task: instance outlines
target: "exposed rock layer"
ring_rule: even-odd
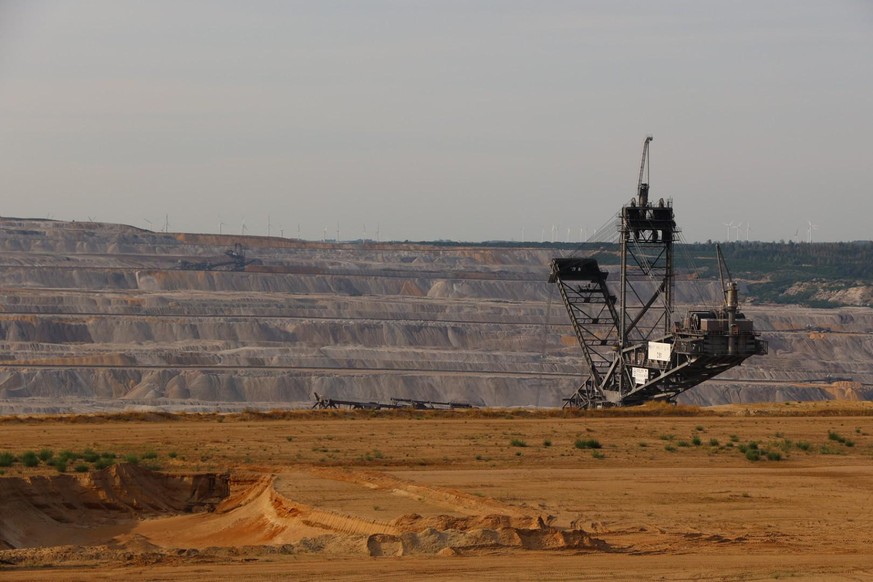
[[[324,244],[275,238],[155,233],[119,225],[6,219],[0,221],[0,411],[43,412],[152,405],[200,408],[306,405],[314,392],[335,398],[387,401],[392,397],[444,401],[455,400],[493,406],[556,406],[577,387],[582,356],[556,292],[546,281],[548,263],[555,251],[532,248],[447,247],[405,244]],[[744,310],[770,343],[770,356],[756,358],[683,396],[684,401],[705,404],[749,401],[836,398],[873,399],[873,310],[865,308],[812,309],[746,305]],[[257,261],[244,272],[181,270],[178,261],[219,261],[234,242],[242,242]],[[717,282],[693,281],[679,277],[676,283],[676,300],[682,307],[719,303]]]

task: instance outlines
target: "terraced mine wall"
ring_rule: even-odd
[[[386,243],[317,243],[278,238],[156,233],[125,226],[6,218],[0,222],[0,412],[54,412],[149,407],[196,410],[311,406],[313,393],[340,399],[388,402],[392,397],[422,400],[459,401],[488,406],[558,406],[581,382],[582,356],[555,288],[547,282],[549,259],[562,254],[552,249]],[[770,344],[770,356],[750,358],[744,365],[681,396],[684,402],[704,404],[777,400],[873,399],[873,308],[816,309],[747,305],[741,307]],[[678,310],[721,302],[716,281],[695,281],[680,275],[676,283]],[[181,262],[218,262],[237,241],[256,262],[241,272],[180,269]]]

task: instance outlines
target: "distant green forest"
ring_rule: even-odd
[[[722,252],[733,278],[748,283],[748,297],[757,301],[798,304],[822,307],[832,307],[842,303],[828,300],[826,296],[852,287],[873,286],[873,241],[828,243],[764,242],[735,242],[721,243]],[[704,279],[718,278],[715,243],[676,244],[674,256],[676,271]],[[614,265],[619,263],[618,245],[613,243],[584,243],[580,244],[552,243],[523,243],[493,241],[480,244],[490,247],[552,248],[565,256],[569,253],[596,258],[601,264]],[[470,246],[470,243],[442,243],[438,244]]]
[[[793,303],[821,307],[833,306],[840,303],[822,299],[828,294],[853,287],[873,285],[873,241],[831,243],[793,243],[739,242],[722,244],[722,251],[733,278],[748,281],[750,295],[760,302]],[[714,244],[688,244],[677,247],[675,254],[677,269],[698,273],[701,278],[717,278],[718,271]],[[794,294],[786,295],[785,291],[794,287]]]

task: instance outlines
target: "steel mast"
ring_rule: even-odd
[[[576,393],[564,400],[566,406],[591,407],[640,404],[653,399],[671,400],[680,393],[740,363],[751,355],[766,354],[767,344],[757,338],[751,322],[739,314],[736,283],[723,284],[725,303],[720,311],[692,311],[681,321],[673,321],[674,245],[680,232],[675,223],[672,201],[661,198],[654,204],[649,202],[648,153],[652,135],[644,143],[636,195],[619,213],[620,271],[618,298],[607,282],[609,272],[601,270],[596,260],[588,258],[557,258],[552,260],[550,282],[557,283],[584,357],[587,377]],[[727,269],[719,248],[719,268]]]

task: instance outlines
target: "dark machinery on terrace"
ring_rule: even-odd
[[[247,265],[260,263],[259,259],[246,259],[245,250],[240,243],[235,243],[234,248],[228,250],[224,253],[228,258],[228,260],[213,262],[208,261],[194,262],[183,260],[178,261],[178,268],[182,270],[204,270],[208,271],[213,270],[244,271]]]
[[[751,321],[738,311],[738,294],[719,247],[717,251],[724,303],[720,309],[691,311],[680,321],[673,321],[673,248],[678,236],[671,200],[650,204],[647,168],[650,135],[644,144],[636,197],[621,209],[618,224],[620,248],[620,279],[616,287],[607,283],[608,274],[591,258],[556,258],[551,261],[550,282],[557,284],[585,359],[587,378],[571,397],[564,399],[564,407],[592,408],[637,405],[653,400],[672,400],[681,393],[741,363],[750,356],[767,354],[767,343],[758,338]]]
[[[392,398],[390,403],[367,401],[341,400],[322,396],[314,392],[313,396],[315,400],[312,409],[332,409],[347,408],[361,410],[400,409],[431,410],[444,410],[467,409],[475,408],[472,404],[461,402],[445,402],[418,400],[405,398]]]

